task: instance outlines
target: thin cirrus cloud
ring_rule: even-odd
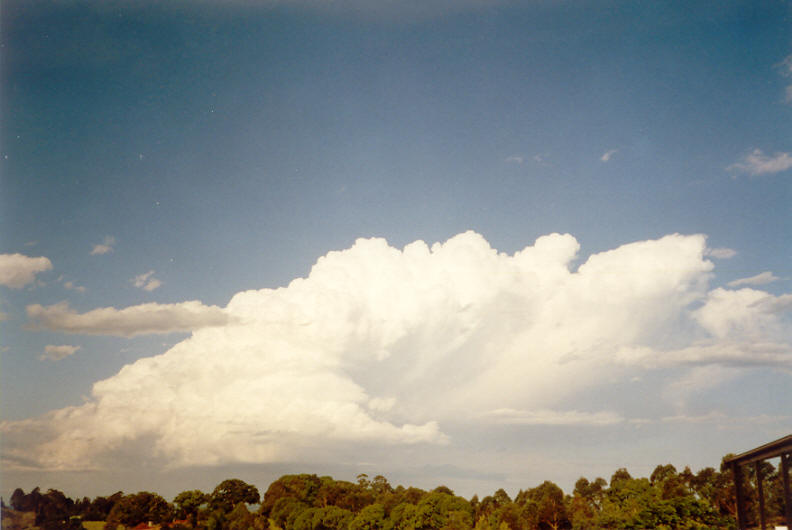
[[[69,290],[74,290],[78,292],[82,293],[86,292],[86,288],[83,286],[78,285],[71,281],[65,281],[63,284],[64,288],[68,289]]]
[[[773,156],[767,155],[760,149],[757,148],[747,155],[740,161],[727,167],[728,170],[747,174],[751,176],[757,176],[782,172],[792,168],[792,155],[787,152],[777,152]]]
[[[68,290],[76,291],[81,293],[85,293],[87,289],[83,286],[79,285],[74,282],[70,280],[64,280],[64,276],[62,275],[57,279],[58,283],[62,283],[63,287]]]
[[[713,424],[718,424],[721,429],[726,425],[732,427],[742,425],[757,425],[779,423],[787,423],[791,417],[787,415],[772,415],[762,414],[757,416],[737,417],[729,417],[722,412],[716,411],[705,414],[692,416],[690,415],[680,415],[670,416],[662,418],[663,423]]]
[[[45,348],[45,352],[40,356],[40,360],[58,361],[72,355],[81,348],[79,346],[65,345],[47,345]]]
[[[187,301],[182,303],[170,304],[147,303],[120,309],[111,307],[99,308],[83,313],[79,313],[64,302],[48,306],[37,304],[28,305],[26,309],[31,328],[58,331],[74,334],[103,335],[112,335],[126,337],[149,334],[162,334],[190,331],[204,327],[227,324],[229,320],[227,313],[217,306],[207,306],[197,301]]]
[[[440,0],[425,0],[421,2],[373,2],[366,0],[339,0],[332,2],[328,2],[320,0],[294,0],[294,3],[304,8],[311,9],[321,12],[331,12],[342,15],[390,20],[417,19],[424,19],[447,15],[457,12],[462,12],[482,9],[486,5],[474,0],[459,0],[451,3]]]
[[[737,252],[730,248],[721,247],[717,248],[706,249],[706,255],[718,259],[728,259],[732,258],[737,255]]]
[[[17,253],[14,254],[0,254],[0,284],[14,289],[18,289],[33,282],[38,274],[52,269],[52,263],[47,257],[31,257]]]
[[[730,287],[737,287],[747,285],[762,285],[771,283],[780,279],[770,271],[766,271],[750,277],[738,279],[730,282],[726,285]]]
[[[332,455],[332,447],[400,446],[454,444],[458,436],[492,428],[548,425],[601,429],[634,420],[619,407],[642,394],[621,396],[618,403],[593,407],[584,394],[618,380],[629,381],[651,370],[670,385],[682,375],[706,366],[788,370],[792,356],[791,294],[776,296],[754,289],[709,289],[714,266],[707,258],[706,236],[672,234],[656,240],[634,242],[591,256],[574,268],[580,245],[570,234],[547,234],[511,256],[497,251],[478,233],[467,232],[431,246],[419,240],[398,250],[382,239],[359,239],[352,247],[321,256],[307,277],[294,279],[287,287],[238,292],[222,310],[193,302],[168,306],[149,304],[123,309],[103,308],[80,314],[65,305],[28,307],[29,317],[41,328],[78,333],[142,334],[192,329],[192,334],[162,354],[136,360],[108,379],[97,382],[87,403],[2,426],[5,460],[46,469],[83,469],[130,463],[143,454],[156,455],[164,465],[185,466],[248,462],[263,463],[315,459]],[[182,311],[203,316],[175,323]],[[669,400],[668,406],[676,413],[679,402]],[[201,432],[202,436],[186,437],[184,432]],[[453,423],[453,437],[443,427]]]
[[[131,280],[134,286],[149,292],[158,288],[163,284],[160,280],[153,277],[155,270],[151,270],[146,273],[136,276]]]
[[[114,246],[116,242],[115,238],[112,236],[105,236],[102,243],[96,244],[94,245],[90,254],[93,255],[103,255],[111,252],[114,250]]]
[[[792,55],[789,55],[782,61],[777,65],[782,76],[787,77],[787,78],[792,77]],[[785,103],[792,103],[792,85],[785,86]]]
[[[535,163],[536,163],[543,166],[548,166],[552,165],[546,160],[550,157],[546,154],[537,154],[532,157]]]
[[[565,425],[569,426],[578,425],[597,426],[612,425],[624,422],[624,417],[611,411],[585,412],[575,410],[563,411],[545,409],[535,410],[518,410],[507,408],[492,410],[488,415],[497,423],[509,425]]]

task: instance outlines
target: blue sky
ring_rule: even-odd
[[[346,479],[363,471],[426,487],[443,483],[466,495],[531,487],[548,478],[568,489],[579,476],[607,475],[620,466],[646,474],[657,464],[718,466],[721,456],[788,434],[792,351],[792,215],[792,8],[788,2],[694,2],[679,6],[640,2],[391,2],[379,7],[363,1],[207,2],[11,2],[2,5],[2,126],[0,130],[0,323],[4,498],[15,487],[58,487],[75,496],[159,488],[168,496],[193,487],[208,489],[234,473],[261,485],[287,471],[327,472]],[[228,402],[253,411],[227,432]]]

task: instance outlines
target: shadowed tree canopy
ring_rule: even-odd
[[[270,484],[263,497],[260,512],[266,516],[270,514],[278,500],[285,498],[291,498],[311,506],[319,498],[319,502],[322,506],[335,505],[336,494],[334,486],[343,482],[335,481],[328,477],[319,478],[316,474],[297,474],[295,475],[285,475]],[[343,483],[352,485],[351,483]]]
[[[393,488],[381,474],[371,479],[361,474],[355,482],[308,474],[285,475],[270,484],[262,499],[260,509],[253,514],[247,506],[260,501],[257,488],[239,479],[224,480],[209,496],[198,490],[187,490],[176,496],[171,506],[156,494],[144,491],[133,495],[116,494],[91,500],[87,498],[74,502],[58,490],[49,490],[43,495],[37,487],[28,494],[17,488],[10,497],[11,508],[3,507],[4,528],[15,529],[36,526],[44,530],[80,527],[82,520],[105,520],[109,529],[146,522],[170,522],[175,511],[179,520],[189,516],[188,526],[207,529],[346,530],[591,530],[647,528],[658,529],[689,529],[730,528],[734,526],[735,505],[733,475],[728,469],[705,468],[694,474],[688,467],[679,473],[671,463],[655,467],[649,478],[633,478],[624,467],[614,472],[609,483],[601,477],[591,481],[581,476],[570,495],[565,495],[559,486],[549,481],[518,492],[514,499],[502,488],[480,500],[476,494],[469,501],[455,494],[446,486],[439,486],[430,491],[399,485]],[[770,525],[781,522],[783,515],[783,476],[768,461],[761,466],[765,480],[765,499]],[[759,501],[754,473],[745,473],[743,479],[749,510],[753,510]],[[759,524],[750,513],[748,525]]]
[[[199,490],[188,490],[180,493],[175,497],[173,503],[178,517],[183,518],[191,518],[191,522],[195,524],[199,510],[201,506],[208,503],[209,495],[206,494]]]
[[[227,479],[220,483],[211,494],[209,498],[209,506],[211,510],[218,510],[227,513],[232,511],[238,503],[255,504],[259,503],[260,498],[258,490],[255,486],[249,484],[239,479]]]
[[[112,525],[116,525],[120,524],[129,527],[145,522],[151,522],[155,523],[166,522],[170,520],[172,516],[172,509],[170,504],[158,494],[146,491],[142,491],[137,493],[123,496],[113,507],[108,515],[107,522]]]

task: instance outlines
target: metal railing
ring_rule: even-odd
[[[766,519],[764,499],[763,480],[761,465],[763,461],[771,458],[780,457],[780,470],[783,488],[786,525],[788,529],[792,530],[792,496],[790,496],[790,489],[789,470],[792,459],[792,433],[782,438],[732,457],[726,459],[724,463],[730,466],[734,477],[737,506],[737,521],[739,530],[747,530],[747,517],[745,505],[745,492],[743,488],[743,467],[753,464],[757,489],[759,509],[759,520],[762,530],[766,530]]]

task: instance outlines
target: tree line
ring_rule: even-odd
[[[144,491],[133,494],[115,493],[111,496],[72,500],[59,491],[51,489],[44,494],[37,488],[26,494],[18,487],[10,497],[10,509],[3,503],[3,528],[14,528],[12,513],[29,512],[35,514],[35,525],[41,529],[82,528],[83,521],[102,521],[106,529],[130,528],[142,523],[156,524],[163,528],[189,528],[243,530],[487,530],[688,529],[735,528],[736,501],[732,472],[722,465],[718,471],[710,466],[694,473],[687,467],[681,472],[670,464],[657,466],[648,478],[633,478],[625,468],[617,470],[608,480],[580,478],[569,495],[551,481],[520,491],[512,499],[503,488],[480,499],[477,495],[467,500],[443,485],[429,491],[414,487],[392,486],[385,477],[360,474],[355,482],[308,474],[286,475],[271,483],[262,497],[256,487],[239,479],[225,479],[210,493],[194,490],[182,491],[170,503],[156,493]],[[782,518],[784,509],[783,488],[780,474],[770,462],[763,462],[765,505],[771,523]],[[745,474],[743,487],[747,494],[749,523],[756,523],[757,490],[754,478]]]

